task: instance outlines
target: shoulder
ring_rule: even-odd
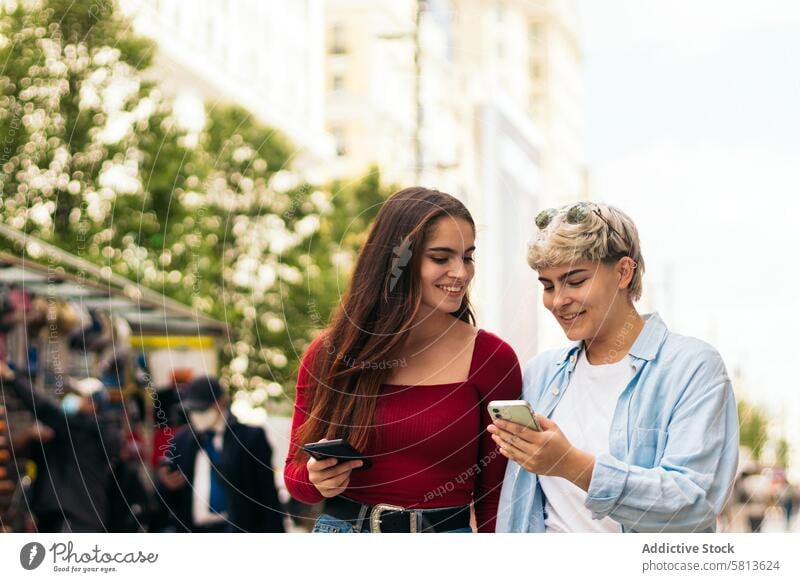
[[[313,339],[303,353],[301,360],[301,363],[308,364],[316,360],[317,357],[326,352],[331,343],[330,334],[327,330],[321,333]]]
[[[301,383],[307,383],[313,375],[320,358],[324,358],[327,354],[331,354],[333,349],[328,330],[325,331],[311,341],[309,345],[302,354],[299,365],[298,374]]]
[[[266,437],[266,432],[262,427],[250,424],[246,424],[237,420],[230,423],[230,427],[232,432],[243,441],[248,441],[252,442],[267,438]]]
[[[655,364],[666,369],[694,374],[701,373],[727,375],[723,359],[721,355],[712,345],[698,338],[677,334],[669,332],[654,361]]]
[[[263,427],[256,425],[243,423],[237,420],[231,420],[229,424],[229,432],[225,435],[231,435],[233,443],[232,450],[239,454],[246,453],[248,457],[270,455],[272,450]]]
[[[174,435],[175,441],[175,445],[178,447],[182,447],[186,446],[190,444],[193,437],[193,431],[190,424],[187,423],[176,430]]]
[[[506,342],[494,334],[485,330],[478,330],[472,360],[471,377],[473,382],[481,388],[492,389],[499,385],[508,386],[513,393],[519,394],[521,387],[521,373],[518,358],[512,347]]]
[[[472,383],[481,394],[492,399],[506,400],[518,398],[521,391],[521,373],[517,355],[510,345],[493,333],[481,329],[477,331],[470,378]]]
[[[518,358],[513,348],[506,342],[498,336],[488,331],[479,328],[476,332],[474,352],[473,359],[478,363],[482,361],[487,361],[506,367],[513,365],[519,366]]]

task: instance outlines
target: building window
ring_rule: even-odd
[[[499,1],[496,6],[496,15],[497,21],[502,23],[505,19],[506,11],[506,7],[504,1]]]
[[[345,86],[345,81],[343,73],[334,73],[332,81],[332,88],[334,92],[339,93],[343,91]]]
[[[329,50],[331,54],[343,54],[347,52],[345,33],[345,29],[343,25],[339,24],[334,24],[331,28],[331,36]]]
[[[537,80],[541,79],[542,75],[542,69],[540,61],[537,59],[531,60],[531,74],[533,78]]]
[[[528,36],[529,34],[529,42],[531,45],[538,46],[542,41],[542,28],[541,23],[537,22],[531,22],[529,25]]]
[[[334,140],[336,155],[342,157],[347,154],[347,150],[345,140],[345,133],[343,128],[339,127],[334,127],[331,132]]]

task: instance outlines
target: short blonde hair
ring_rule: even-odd
[[[641,297],[643,276],[645,268],[637,229],[630,217],[618,209],[602,203],[580,202],[575,204],[544,210],[536,216],[537,235],[528,252],[528,264],[535,270],[560,265],[570,264],[583,260],[613,263],[623,257],[630,257],[635,263],[634,273],[628,289],[630,298],[635,301]]]

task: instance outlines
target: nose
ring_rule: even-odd
[[[562,287],[556,289],[554,295],[552,305],[552,310],[556,312],[560,312],[563,308],[571,303],[572,299],[562,286]]]
[[[448,276],[461,282],[466,282],[469,275],[465,262],[463,261],[456,261],[452,269],[448,272]]]

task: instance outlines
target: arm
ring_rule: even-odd
[[[485,428],[493,422],[486,407],[490,401],[519,399],[522,391],[522,380],[520,368],[516,355],[508,344],[501,344],[495,353],[490,355],[493,365],[486,375],[486,380],[482,381],[480,406],[481,422],[481,431],[479,443],[479,457],[476,465],[478,469],[473,495],[478,532],[494,532],[501,489],[505,473],[507,461],[501,454],[490,433]]]
[[[58,402],[49,396],[34,389],[27,379],[23,378],[24,372],[18,372],[13,377],[3,376],[1,380],[4,388],[10,387],[25,407],[31,410],[36,420],[50,427],[55,432],[63,436],[70,434],[66,416]]]
[[[691,377],[689,385],[675,407],[668,425],[668,439],[663,457],[659,465],[653,468],[645,468],[625,463],[605,453],[596,457],[585,505],[596,519],[608,516],[631,529],[644,532],[696,531],[713,525],[724,504],[734,480],[738,459],[738,420],[732,387],[720,358],[716,353],[712,362],[709,357]]]
[[[314,504],[322,501],[323,496],[311,482],[309,478],[308,468],[304,462],[296,460],[295,456],[298,450],[305,443],[298,443],[296,439],[297,431],[307,417],[307,392],[312,386],[311,370],[313,355],[317,348],[321,349],[318,342],[314,342],[308,349],[301,362],[296,387],[296,396],[291,431],[290,444],[284,468],[284,479],[287,489],[292,496],[299,501],[308,504]]]
[[[40,447],[46,442],[50,441],[54,436],[54,431],[47,426],[40,423],[34,423],[33,425],[19,431],[10,434],[11,438],[11,449],[17,451],[18,455],[23,456],[36,455],[36,449],[30,446],[38,441]]]

